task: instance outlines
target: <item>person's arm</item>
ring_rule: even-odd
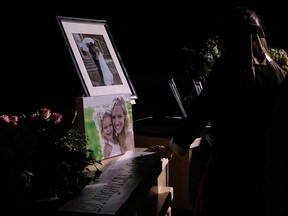
[[[112,146],[107,143],[106,143],[104,147],[104,148],[103,152],[104,150],[103,155],[104,153],[104,158],[105,158],[109,157],[112,151]]]
[[[163,158],[172,159],[174,153],[181,156],[185,155],[186,151],[179,146],[175,143],[173,143],[173,137],[172,137],[169,142],[168,145],[164,146],[160,145],[154,145],[149,147],[144,151],[151,152],[161,152]]]

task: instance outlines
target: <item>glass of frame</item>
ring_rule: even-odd
[[[80,79],[82,83],[85,95],[88,96],[96,96],[112,94],[130,94],[132,99],[137,99],[137,96],[134,87],[123,64],[119,53],[115,45],[107,24],[105,20],[95,20],[61,16],[55,16],[62,32]]]

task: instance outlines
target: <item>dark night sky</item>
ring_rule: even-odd
[[[211,3],[204,1],[199,2],[179,0],[171,1],[160,0],[132,1],[119,0],[115,1],[105,1],[92,0],[76,2],[72,1],[51,1],[35,3],[16,3],[20,11],[16,13],[14,2],[8,7],[6,12],[12,16],[2,15],[2,50],[1,95],[2,99],[0,113],[19,113],[36,109],[40,107],[46,106],[61,112],[68,112],[73,109],[75,99],[81,91],[81,84],[55,17],[57,15],[93,19],[99,19],[106,20],[109,26],[116,45],[139,98],[134,106],[135,117],[153,115],[158,112],[163,112],[164,106],[174,105],[170,103],[171,98],[169,90],[168,81],[171,75],[176,73],[173,63],[176,51],[184,46],[193,47],[199,43],[208,36],[212,29],[214,22],[234,6],[239,5],[250,7],[258,12],[264,22],[264,28],[270,45],[288,50],[287,37],[285,7],[279,3],[275,5],[261,3],[257,5],[257,1],[233,1],[233,3],[222,3],[218,0]]]

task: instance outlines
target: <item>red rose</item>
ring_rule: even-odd
[[[62,115],[58,113],[52,113],[50,117],[50,118],[55,124],[60,123],[61,119],[62,119]]]
[[[51,115],[51,110],[48,108],[42,108],[41,111],[41,117],[44,119],[49,119],[49,118]]]
[[[12,116],[10,119],[10,123],[14,126],[16,126],[18,123],[18,118],[19,120],[18,116]]]

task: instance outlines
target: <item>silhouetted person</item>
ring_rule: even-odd
[[[288,78],[287,74],[283,82],[274,107],[271,124],[268,131],[267,146],[267,160],[265,184],[265,191],[267,210],[267,216],[288,216],[288,117],[287,113],[288,109]]]
[[[284,77],[281,69],[269,55],[265,37],[259,18],[255,12],[249,9],[238,7],[231,11],[221,22],[218,28],[218,34],[223,48],[221,56],[217,59],[199,96],[191,105],[187,111],[188,117],[183,120],[164,152],[166,157],[170,157],[172,152],[184,155],[194,140],[199,137],[206,125],[210,122],[211,130],[211,135],[214,139],[212,146],[211,163],[208,172],[208,177],[204,186],[207,193],[202,194],[205,198],[203,208],[195,212],[194,216],[203,215],[207,216],[214,215],[242,215],[265,215],[265,209],[264,190],[265,150],[267,129],[270,123],[273,105],[280,85]]]

